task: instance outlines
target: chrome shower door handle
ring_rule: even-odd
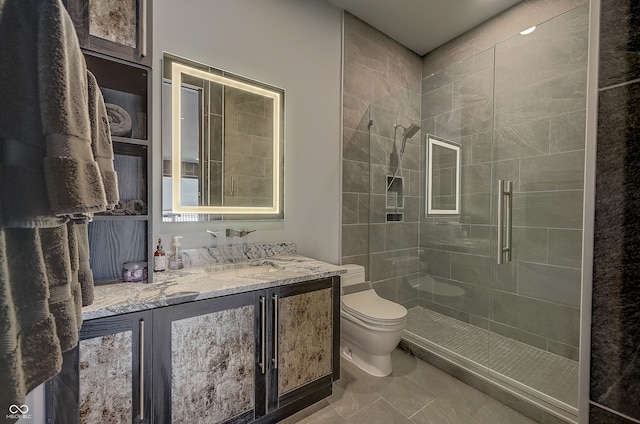
[[[512,250],[512,219],[513,185],[512,181],[507,181],[506,184],[505,195],[507,196],[506,209],[506,242],[504,248],[505,262],[511,262]]]
[[[500,264],[511,261],[512,239],[512,187],[513,185],[511,181],[507,181],[505,185],[505,180],[498,180],[498,196],[497,219],[497,243],[498,247],[497,256],[497,263]],[[505,197],[508,200],[505,202]]]

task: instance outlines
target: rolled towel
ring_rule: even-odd
[[[146,203],[141,200],[135,199],[126,203],[125,210],[126,214],[131,215],[143,215],[147,214],[147,210]]]
[[[132,124],[131,118],[125,109],[117,105],[109,103],[105,103],[106,107],[111,135],[118,136],[131,136]]]
[[[116,215],[125,215],[126,213],[126,202],[121,200],[114,207],[113,209],[105,212],[105,214]]]

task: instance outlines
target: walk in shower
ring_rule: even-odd
[[[369,277],[378,293],[408,307],[408,324],[403,336],[404,344],[421,348],[536,399],[570,416],[577,415],[583,197],[589,5],[585,4],[539,25],[527,35],[516,35],[446,69],[422,78],[419,111],[408,110],[398,113],[398,96],[390,95],[386,101],[378,100],[369,107],[370,169],[369,226]],[[404,154],[400,156],[391,136],[395,125],[411,126],[418,118],[421,131],[407,142]],[[450,148],[459,159],[438,160],[437,148]],[[429,155],[429,138],[433,149]]]

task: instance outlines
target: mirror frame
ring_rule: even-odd
[[[284,115],[284,90],[232,74],[186,59],[165,52],[164,59],[171,62],[171,120],[172,124],[171,157],[171,180],[172,199],[171,212],[176,214],[187,213],[210,215],[242,215],[235,219],[250,219],[257,215],[254,219],[284,219],[283,175]],[[181,89],[183,84],[184,76],[194,77],[253,93],[272,99],[273,103],[273,136],[272,199],[272,204],[268,206],[185,206],[181,205],[181,123]],[[220,74],[215,74],[204,69],[210,69]],[[169,79],[164,75],[163,80]]]
[[[428,134],[427,133],[426,169],[425,175],[426,181],[426,216],[441,215],[456,215],[460,214],[461,192],[460,194],[461,178],[461,149],[459,145],[444,139]],[[432,164],[433,150],[434,145],[454,151],[456,156],[456,169],[455,178],[456,196],[455,209],[434,209],[432,197],[433,189],[433,168]]]

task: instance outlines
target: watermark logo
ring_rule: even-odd
[[[32,419],[32,415],[28,413],[29,409],[28,405],[24,405],[11,404],[8,409],[9,414],[6,414],[6,419]]]

